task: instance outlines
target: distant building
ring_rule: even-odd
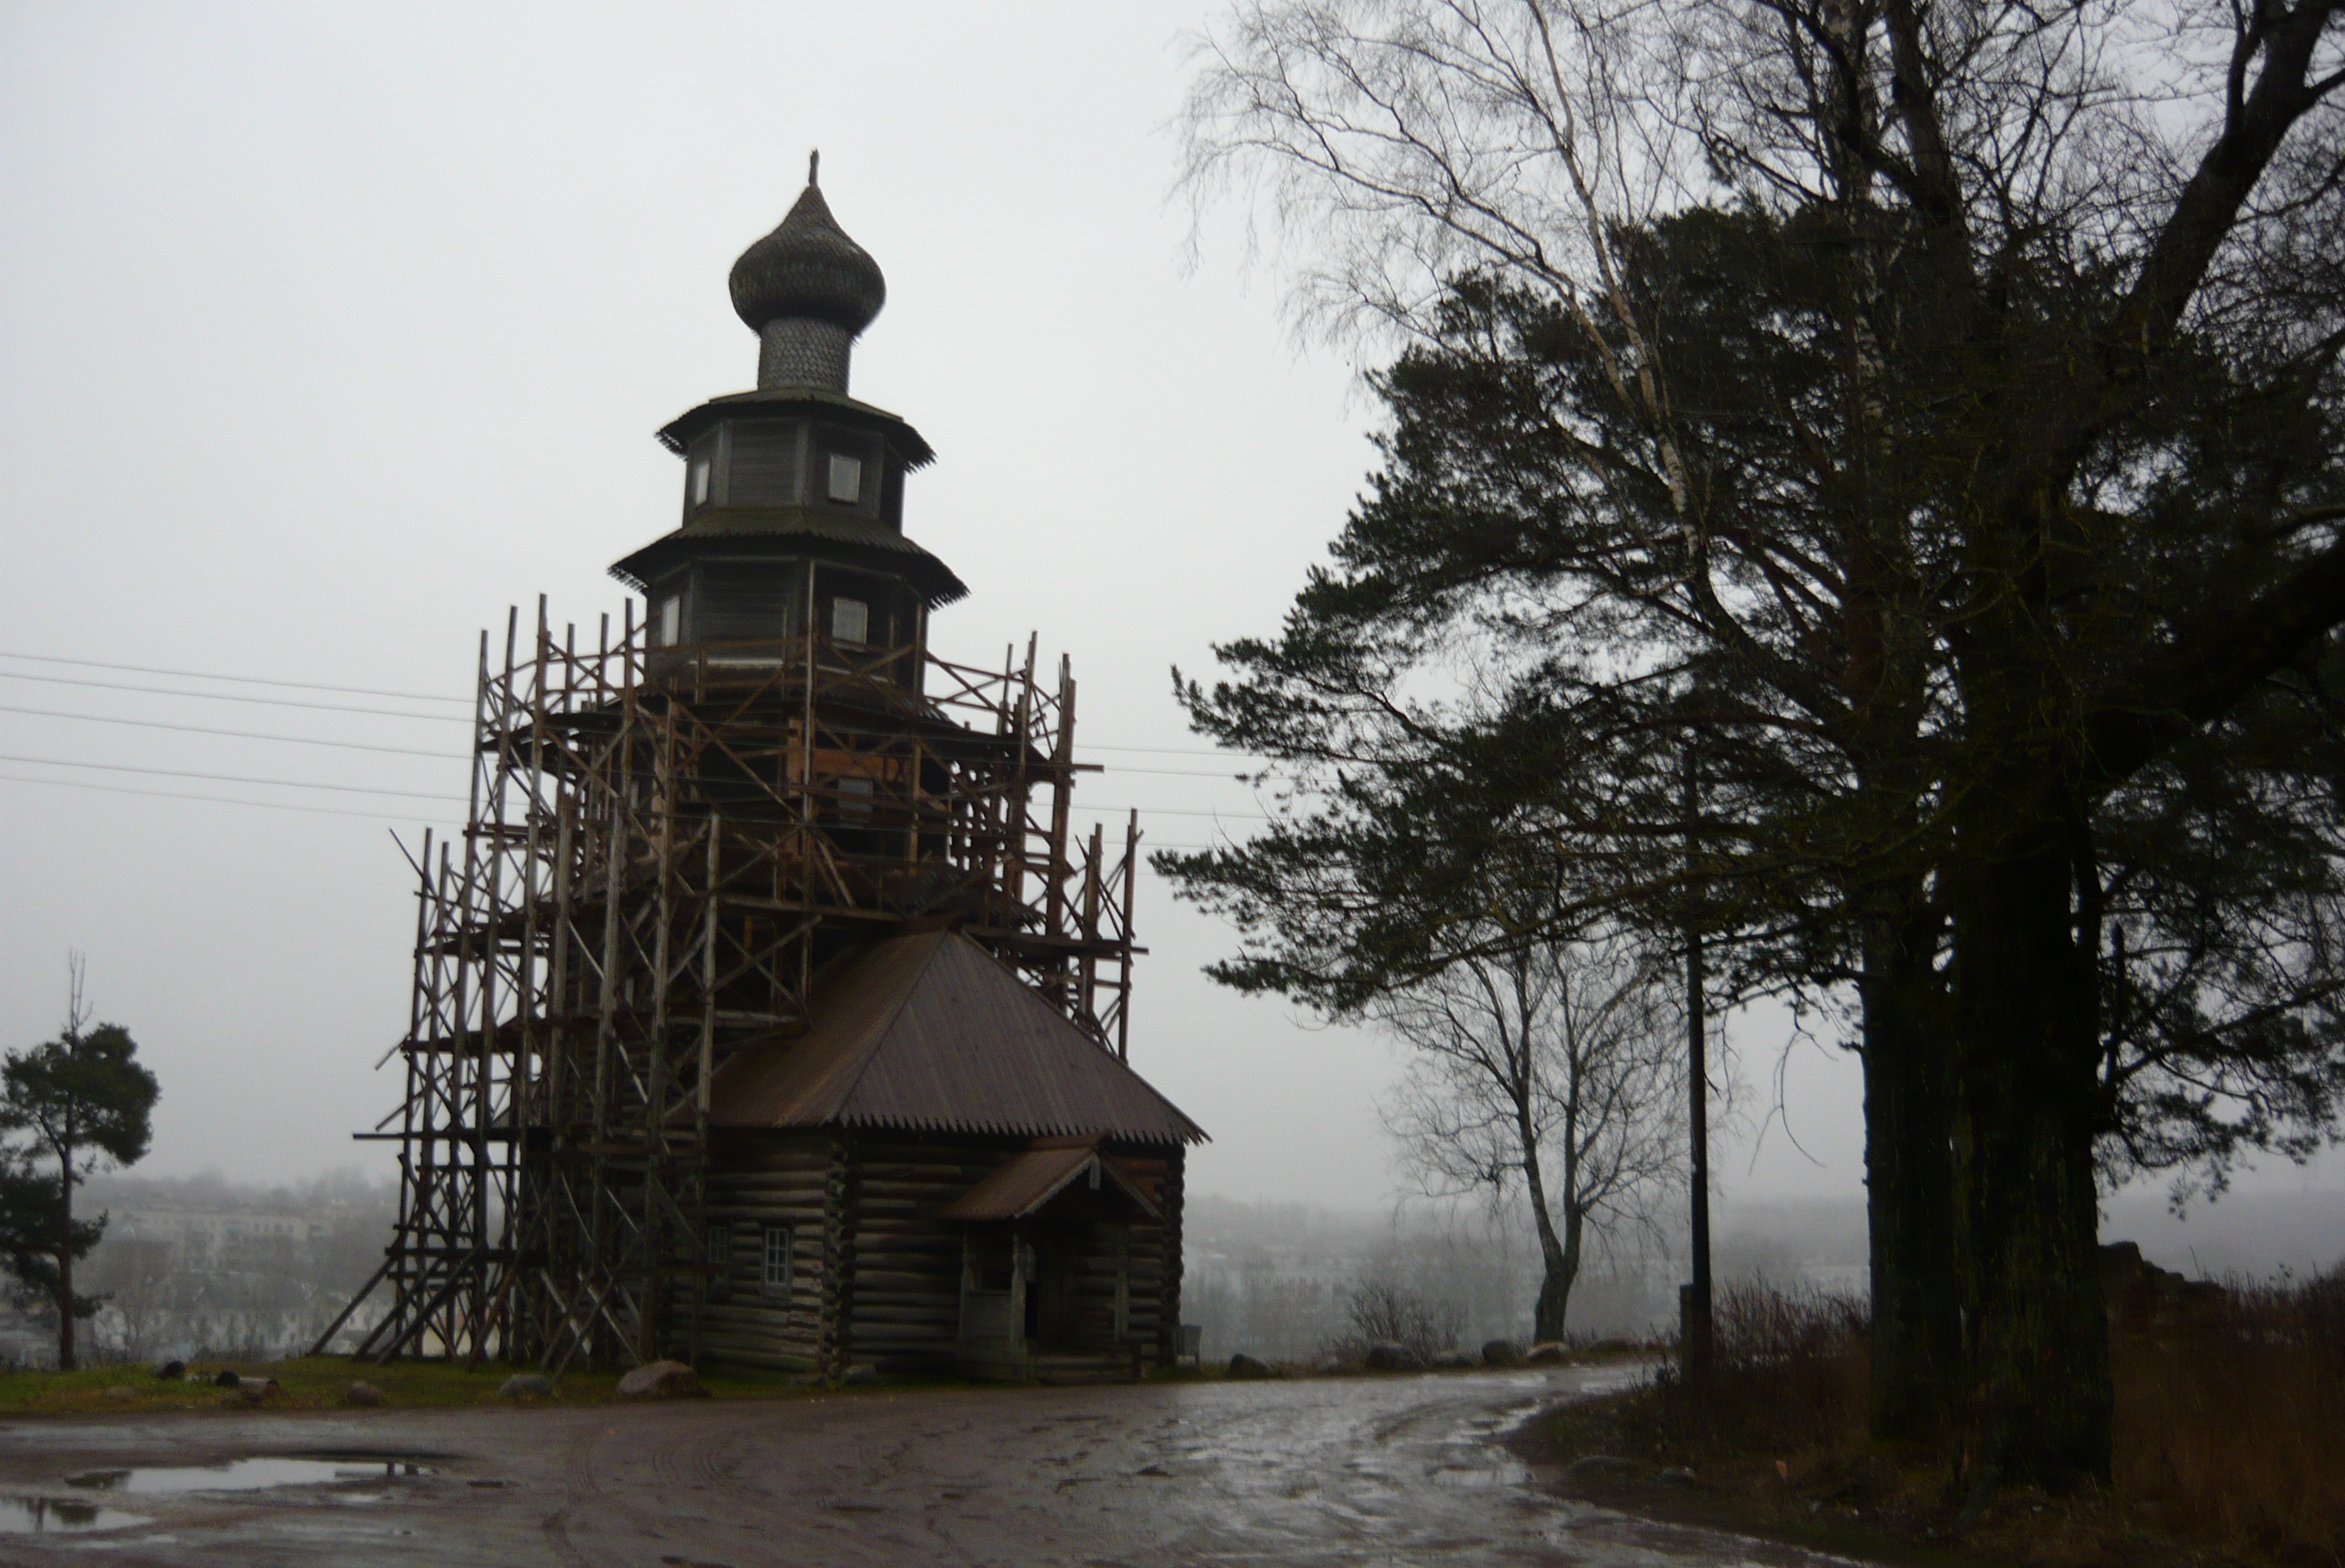
[[[156,1207],[110,1209],[105,1238],[108,1243],[157,1242],[169,1248],[173,1268],[200,1272],[215,1267],[239,1246],[270,1240],[306,1244],[328,1235],[333,1228],[330,1220],[311,1214],[237,1210],[208,1210]]]

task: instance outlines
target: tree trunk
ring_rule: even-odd
[[[71,1371],[76,1369],[76,1325],[73,1309],[73,1269],[71,1178],[70,1164],[61,1176],[60,1226],[57,1257],[59,1272],[58,1302],[60,1316],[59,1359],[60,1370]]]
[[[1541,1249],[1543,1264],[1542,1284],[1534,1307],[1533,1343],[1543,1343],[1563,1338],[1569,1297],[1576,1281],[1580,1258],[1580,1225],[1570,1206],[1575,1196],[1567,1176],[1565,1199],[1567,1236],[1559,1236],[1550,1209],[1528,1105],[1518,1096],[1517,1111],[1526,1191]],[[1565,1127],[1566,1138],[1576,1136],[1576,1127]]]
[[[2094,1145],[2100,1121],[2093,953],[2079,946],[2073,912],[2071,848],[2056,811],[2028,807],[2058,794],[2045,789],[1981,789],[1957,833],[1963,844],[1953,888],[1956,946],[1957,1188],[1964,1247],[1966,1338],[1972,1388],[1965,1467],[1977,1497],[2007,1480],[2060,1488],[2110,1477],[2112,1395],[2099,1269]]]
[[[1952,1140],[1955,1122],[1943,985],[1935,971],[1936,921],[1915,919],[1903,924],[1875,919],[1867,933],[1860,985],[1871,1302],[1871,1429],[1876,1439],[1933,1442],[1945,1435],[1960,1359],[1961,1314],[1954,1242],[1956,1221]]]

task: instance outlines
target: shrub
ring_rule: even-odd
[[[1328,1349],[1347,1359],[1358,1358],[1376,1344],[1398,1344],[1423,1361],[1456,1345],[1465,1328],[1466,1313],[1461,1304],[1447,1300],[1431,1300],[1389,1279],[1369,1278],[1355,1286],[1346,1296],[1344,1307],[1348,1334]]]

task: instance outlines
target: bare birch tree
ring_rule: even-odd
[[[1675,1114],[1686,1096],[1681,1015],[1666,964],[1628,935],[1613,932],[1565,942],[1536,938],[1491,956],[1466,959],[1374,1005],[1370,1016],[1411,1050],[1409,1061],[1387,1109],[1387,1121],[1429,1194],[1448,1196],[1479,1192],[1501,1202],[1520,1196],[1531,1214],[1543,1267],[1533,1314],[1535,1339],[1561,1338],[1571,1292],[1591,1245],[1600,1247],[1625,1229],[1652,1226],[1658,1199],[1685,1178],[1685,1146]]]

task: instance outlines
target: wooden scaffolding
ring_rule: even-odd
[[[785,641],[658,648],[633,615],[582,649],[574,627],[554,636],[542,603],[527,648],[516,610],[498,661],[483,634],[470,816],[461,844],[426,840],[421,863],[403,1105],[371,1135],[398,1143],[402,1196],[396,1236],[375,1279],[319,1342],[322,1349],[373,1291],[389,1291],[387,1309],[359,1345],[362,1358],[425,1354],[540,1365],[614,1364],[695,1348],[679,1283],[703,1278],[709,1078],[732,1053],[802,1033],[815,973],[831,959],[893,932],[952,925],[988,948],[1107,1050],[1125,1054],[1139,833],[1135,814],[1118,843],[1071,834],[1074,684],[1063,659],[1053,684],[1037,679],[1033,642],[994,671],[950,663],[921,648],[845,646],[813,632]]]

